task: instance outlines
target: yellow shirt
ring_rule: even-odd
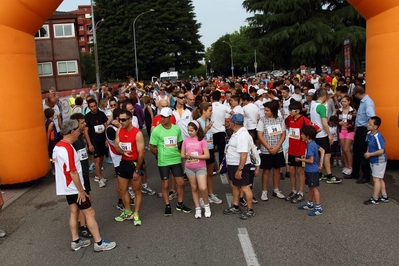
[[[332,81],[332,85],[331,83],[332,87],[333,90],[335,94],[336,91],[337,84],[338,82],[338,80],[335,76]]]

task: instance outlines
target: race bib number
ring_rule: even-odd
[[[83,161],[88,159],[88,154],[85,148],[78,150],[78,153],[77,151],[80,161]]]
[[[120,141],[119,146],[123,151],[131,151],[132,149],[131,143],[127,142],[121,142]]]
[[[212,143],[213,145],[213,134],[206,134],[206,137],[207,143]]]
[[[282,134],[282,132],[281,125],[279,124],[275,125],[271,125],[267,127],[268,135],[271,136]]]
[[[104,130],[105,129],[103,124],[99,125],[94,126],[94,129],[96,133]]]
[[[199,162],[199,159],[187,159],[186,163],[189,164],[194,164]],[[192,154],[190,155],[198,156],[198,152],[193,152],[189,154]]]
[[[300,133],[300,129],[298,128],[290,128],[289,131],[289,138],[299,140],[301,138]]]
[[[177,137],[175,136],[171,136],[173,137],[164,137],[164,147],[167,148],[172,148],[177,147]]]

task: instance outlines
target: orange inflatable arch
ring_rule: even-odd
[[[4,184],[11,184],[22,183],[38,179],[48,173],[49,167],[45,129],[43,121],[43,110],[41,102],[41,93],[38,75],[34,35],[46,20],[58,7],[62,0],[0,0],[1,6],[0,15],[0,72],[3,78],[2,86],[2,104],[0,108],[0,176]],[[398,140],[394,137],[398,136],[398,106],[396,102],[399,97],[399,91],[392,87],[391,79],[385,77],[396,77],[396,65],[399,60],[399,51],[396,46],[399,41],[399,28],[397,24],[397,17],[399,13],[399,2],[387,0],[347,0],[367,19],[367,43],[366,47],[367,77],[367,91],[375,102],[377,114],[383,119],[381,130],[388,144],[387,152],[390,159],[399,159],[399,149]],[[26,86],[18,85],[20,97],[15,97],[15,91],[9,89],[9,82],[17,82]]]

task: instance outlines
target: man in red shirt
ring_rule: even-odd
[[[122,155],[122,159],[119,166],[117,181],[117,186],[119,197],[122,199],[125,210],[118,216],[114,218],[117,221],[133,220],[135,226],[141,225],[141,221],[139,217],[139,211],[142,199],[141,184],[141,169],[143,162],[145,149],[143,135],[141,131],[133,126],[131,120],[133,115],[128,111],[122,111],[119,118],[121,125],[117,132],[115,140],[115,148],[118,153]],[[130,207],[130,197],[128,191],[128,188],[131,182],[135,195],[135,200],[134,211],[133,213]]]
[[[151,126],[151,131],[157,126],[161,123],[161,117],[160,113],[153,118]],[[165,100],[160,100],[159,103],[159,109],[162,110],[164,108],[169,108],[168,102]],[[170,119],[170,122],[175,125],[176,123],[176,119],[174,115],[172,115]]]
[[[296,101],[290,104],[288,109],[290,114],[285,121],[288,132],[289,141],[288,154],[288,163],[289,167],[290,179],[292,190],[286,200],[295,203],[301,202],[304,198],[305,179],[304,166],[302,166],[302,162],[297,162],[294,158],[300,158],[305,155],[306,147],[306,142],[303,141],[301,137],[301,130],[304,125],[311,125],[315,127],[316,131],[321,130],[318,126],[313,124],[309,119],[301,115],[302,106],[300,102]],[[299,179],[299,190],[297,193],[296,186],[296,173],[298,173]]]

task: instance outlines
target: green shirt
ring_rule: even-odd
[[[170,129],[166,129],[160,124],[154,128],[151,134],[150,141],[150,145],[156,146],[158,150],[158,166],[166,166],[178,164],[181,164],[182,160],[178,147],[178,143],[183,141],[183,140],[180,128],[177,126],[172,124]]]

